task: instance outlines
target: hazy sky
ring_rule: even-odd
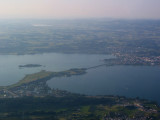
[[[133,19],[141,18],[145,18],[160,19],[160,0],[0,0],[0,18],[93,18],[97,17],[116,18],[135,18]]]

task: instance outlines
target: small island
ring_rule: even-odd
[[[37,67],[41,67],[43,65],[37,64],[28,64],[24,65],[19,65],[19,68],[23,68],[27,67],[28,68]]]

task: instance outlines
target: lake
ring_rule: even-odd
[[[48,85],[53,88],[56,88],[65,90],[76,93],[79,93],[91,95],[118,95],[130,97],[138,97],[158,101],[160,104],[160,93],[159,95],[160,87],[160,74],[159,76],[160,71],[160,67],[139,66],[109,66],[107,67],[105,66],[94,69],[87,70],[87,74],[79,76],[66,77],[54,78],[49,81],[48,80]]]
[[[46,83],[52,88],[56,88],[64,90],[67,90],[71,92],[92,95],[120,95],[130,97],[137,97],[149,99],[157,101],[160,103],[160,97],[159,93],[160,89],[160,67],[156,66],[103,66],[95,69],[91,69],[87,70],[87,74],[77,76],[65,77],[53,78]],[[45,54],[27,55],[0,55],[0,85],[3,86],[12,84],[17,82],[23,78],[27,74],[35,73],[41,70],[56,71],[61,71],[66,70],[72,68],[85,68],[103,64],[103,59],[111,58],[115,56],[108,55],[86,54],[68,54],[50,53]],[[29,68],[25,68],[21,69],[17,66],[26,64],[40,64],[43,66],[41,67]]]

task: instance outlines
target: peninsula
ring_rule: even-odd
[[[37,73],[30,74],[25,76],[23,79],[16,83],[8,86],[1,86],[0,89],[0,98],[13,98],[25,96],[41,96],[39,97],[45,96],[51,94],[53,94],[48,91],[50,88],[46,85],[46,81],[54,77],[68,77],[74,75],[81,75],[86,73],[86,69],[84,68],[73,68],[75,69],[71,69],[64,71],[59,72],[55,72],[47,71],[43,70]]]

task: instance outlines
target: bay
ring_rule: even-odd
[[[160,93],[159,95],[160,87],[160,74],[159,76],[160,71],[160,67],[146,66],[104,66],[95,69],[91,69],[87,71],[87,74],[79,76],[66,77],[54,78],[49,81],[48,80],[48,85],[52,88],[56,88],[66,90],[71,92],[84,94],[91,95],[115,95],[131,97],[137,97],[145,99],[149,99],[157,102],[160,103]]]

